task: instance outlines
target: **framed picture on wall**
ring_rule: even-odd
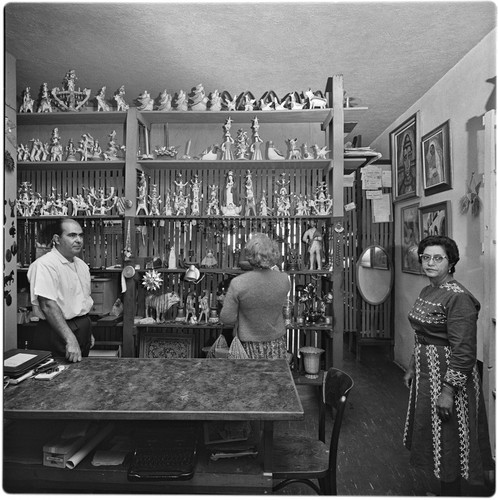
[[[450,209],[450,201],[446,201],[440,203],[419,208],[420,220],[420,237],[423,238],[430,235],[439,235],[450,236],[450,223],[449,219]]]
[[[450,189],[452,188],[451,175],[451,158],[450,135],[449,120],[422,137],[422,167],[424,190],[425,196]]]
[[[408,119],[390,134],[390,144],[394,178],[393,189],[395,202],[413,197],[418,196],[418,176],[419,169],[418,146],[419,142],[418,135],[418,112]]]
[[[401,210],[401,219],[402,253],[401,266],[402,272],[417,274],[421,274],[421,267],[418,258],[418,245],[420,240],[419,203],[404,207]]]

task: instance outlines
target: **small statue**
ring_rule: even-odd
[[[209,161],[213,161],[218,159],[218,152],[220,148],[218,144],[209,147],[201,153],[201,154],[197,159]]]
[[[244,95],[244,111],[253,111],[255,106],[256,99],[251,99],[251,97],[249,94],[245,94],[247,95]]]
[[[214,215],[216,216],[220,214],[218,195],[218,186],[213,184],[209,186],[210,192],[210,194],[208,204],[206,211],[207,216],[208,215]]]
[[[80,111],[86,104],[90,97],[91,89],[84,88],[83,90],[76,90],[76,81],[77,79],[75,70],[71,69],[66,74],[62,83],[63,87],[61,91],[58,87],[52,89],[51,94],[59,108],[64,111]]]
[[[205,321],[203,322],[208,322],[209,318],[209,313],[210,309],[209,304],[209,294],[208,290],[203,290],[201,297],[199,299],[199,304],[200,314],[199,312],[198,322]]]
[[[256,211],[255,198],[253,188],[252,178],[252,174],[250,170],[247,170],[246,175],[245,190],[246,188],[245,205],[245,216],[257,216]]]
[[[42,141],[39,139],[31,139],[32,144],[32,148],[30,153],[29,160],[32,161],[36,162],[41,161],[42,155],[44,151],[44,147]]]
[[[117,111],[126,111],[129,109],[129,105],[125,102],[124,96],[125,94],[125,88],[123,84],[115,93],[114,96],[114,100],[116,101],[117,105]]]
[[[296,216],[306,216],[310,215],[310,209],[304,195],[294,195],[297,201],[296,206]]]
[[[85,132],[79,142],[79,146],[76,151],[80,153],[81,157],[80,156],[80,161],[88,161],[89,157],[93,155],[93,150],[95,141],[91,135]]]
[[[213,111],[221,111],[222,107],[222,103],[220,94],[216,88],[211,94],[210,99],[208,105],[208,110]]]
[[[237,96],[236,94],[232,100],[229,96],[230,95],[226,96],[225,95],[224,104],[227,111],[236,111],[236,106]]]
[[[292,160],[300,160],[302,159],[301,154],[301,152],[297,145],[297,138],[293,139],[289,139],[287,140],[288,146],[288,155],[287,159]]]
[[[204,111],[207,109],[207,105],[208,99],[205,93],[204,88],[202,84],[198,84],[197,86],[192,89],[192,93],[189,100],[188,104],[191,111]]]
[[[268,216],[270,211],[267,204],[266,194],[265,190],[263,190],[263,194],[260,203],[260,216]]]
[[[322,256],[322,242],[323,238],[320,230],[316,226],[316,221],[310,221],[310,228],[303,234],[302,240],[305,244],[309,245],[308,251],[309,255],[309,269],[311,270],[315,269],[315,265],[318,270],[321,270]]]
[[[92,154],[90,158],[93,161],[101,161],[102,159],[102,150],[101,148],[98,140],[95,140],[93,146],[91,150]]]
[[[31,97],[30,92],[30,87],[26,87],[23,94],[23,101],[21,106],[19,110],[19,113],[26,113],[30,112],[33,113],[33,109],[34,101]]]
[[[137,198],[137,202],[136,215],[138,216],[143,209],[145,215],[149,215],[147,203],[147,184],[144,172],[140,172],[140,177],[137,184],[137,192],[138,190]]]
[[[54,128],[52,132],[51,142],[50,149],[50,161],[62,161],[63,157],[63,148],[60,142],[60,136],[58,132],[58,128]]]
[[[308,204],[311,209],[312,209],[314,214],[319,215],[326,215],[330,214],[333,205],[333,201],[328,195],[327,190],[326,183],[322,181],[317,188],[316,191],[315,199],[309,201]]]
[[[186,318],[185,320],[187,323],[196,324],[197,322],[195,305],[196,293],[194,292],[189,292],[186,299]]]
[[[237,132],[236,142],[235,140],[236,148],[235,155],[237,160],[247,160],[248,143],[248,139],[247,134],[241,127]]]
[[[96,97],[97,105],[97,112],[101,111],[106,112],[110,111],[110,107],[106,102],[105,98],[106,86],[103,86],[99,91]]]
[[[150,215],[157,216],[161,215],[160,205],[162,202],[159,195],[158,194],[157,186],[156,184],[152,184],[151,189],[151,195],[149,195],[150,207]]]
[[[165,111],[163,112],[171,111],[172,107],[172,97],[167,91],[167,89],[164,89],[161,93],[159,97],[159,103],[157,109],[159,111]]]
[[[179,180],[175,180],[174,182],[177,188],[175,195],[174,203],[175,215],[178,216],[186,216],[187,214],[188,200],[185,194],[184,189],[187,185],[188,187],[188,182],[182,182],[182,173],[178,172],[177,176]]]
[[[37,112],[40,113],[48,112],[52,112],[53,110],[49,93],[47,83],[43,83],[41,87],[40,94],[40,100]]]
[[[76,158],[76,149],[72,138],[70,138],[67,146],[66,147],[66,161],[77,161]]]
[[[312,91],[311,89],[308,90],[304,92],[304,93],[306,97],[308,100],[308,108],[311,109],[324,109],[326,108],[327,100],[319,95],[315,95]]]
[[[285,157],[279,150],[274,147],[273,142],[274,141],[269,141],[268,144],[267,150],[267,154],[268,160],[283,160],[286,158]]]
[[[163,215],[170,216],[174,215],[173,214],[173,213],[171,205],[171,196],[170,191],[171,190],[167,189],[164,207],[163,208]]]
[[[137,100],[139,104],[137,107],[138,112],[139,111],[152,111],[153,109],[154,101],[147,90],[144,90],[142,94],[138,96]]]
[[[188,109],[188,100],[186,94],[183,90],[180,90],[177,95],[176,101],[174,106],[174,110],[179,111],[187,111]]]
[[[263,140],[259,137],[259,122],[256,116],[252,121],[251,127],[253,131],[252,138],[252,142],[250,146],[249,150],[251,154],[251,160],[263,160],[263,155],[261,149],[263,144]]]
[[[328,150],[326,146],[325,146],[321,148],[316,144],[312,146],[315,155],[315,159],[326,159],[327,154],[331,151],[329,150]]]
[[[313,154],[309,152],[307,143],[303,143],[302,148],[302,158],[305,160],[310,160],[314,159],[314,155]]]
[[[234,141],[230,133],[231,124],[233,120],[229,117],[228,117],[223,127],[224,129],[224,140],[221,145],[222,155],[222,160],[226,160],[230,161],[234,159],[232,148]]]
[[[89,191],[87,197],[88,203],[92,210],[92,215],[105,215],[109,212],[114,208],[116,202],[114,194],[115,192],[115,188],[111,186],[109,196],[105,197],[105,193],[103,188],[99,188],[96,190],[93,186]],[[107,202],[111,202],[110,206]]]
[[[104,160],[109,161],[114,161],[119,160],[119,156],[120,152],[125,150],[125,146],[118,145],[115,139],[116,137],[116,132],[114,129],[109,135],[109,140],[108,144],[107,149],[103,154]]]
[[[199,216],[201,212],[200,207],[200,201],[204,195],[200,192],[201,188],[201,182],[198,178],[198,174],[195,174],[193,179],[191,181],[191,190],[192,194],[191,209],[191,216]]]
[[[227,175],[227,177],[224,192],[224,204],[221,208],[222,214],[226,216],[236,216],[240,215],[242,207],[238,205],[238,196],[237,191],[234,180],[234,174],[232,170],[230,170]]]
[[[213,268],[217,266],[218,262],[216,258],[215,259],[213,250],[208,248],[206,252],[206,256],[202,259],[201,264],[202,267]]]
[[[277,196],[277,216],[290,216],[290,209],[291,207],[290,196],[288,192],[287,187],[291,182],[285,178],[285,172],[280,174],[280,180],[275,183],[280,186],[279,190],[274,192]]]
[[[300,110],[304,108],[304,104],[297,99],[296,100],[296,96],[294,92],[292,92],[289,97],[290,97],[290,99],[289,106],[291,110]]]

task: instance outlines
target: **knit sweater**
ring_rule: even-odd
[[[220,315],[220,321],[228,326],[238,324],[238,337],[242,341],[260,342],[274,340],[285,334],[286,330],[283,315],[283,306],[285,305],[290,287],[290,281],[287,273],[265,269],[256,269],[233,278],[227,292]]]

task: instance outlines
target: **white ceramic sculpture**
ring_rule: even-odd
[[[105,99],[106,86],[103,86],[99,91],[96,97],[97,103],[97,112],[101,111],[106,112],[110,111],[110,107],[107,103]]]
[[[125,94],[125,88],[123,84],[116,92],[114,95],[114,100],[116,101],[117,105],[117,111],[126,111],[129,109],[129,105],[126,102],[124,98]]]

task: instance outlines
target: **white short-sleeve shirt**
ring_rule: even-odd
[[[30,284],[30,297],[35,315],[42,319],[46,319],[39,306],[38,297],[41,296],[55,301],[61,309],[65,319],[69,320],[89,313],[93,305],[93,300],[91,296],[91,279],[88,265],[81,259],[75,256],[73,262],[68,261],[55,247],[51,251],[34,261],[29,267],[27,277]]]

